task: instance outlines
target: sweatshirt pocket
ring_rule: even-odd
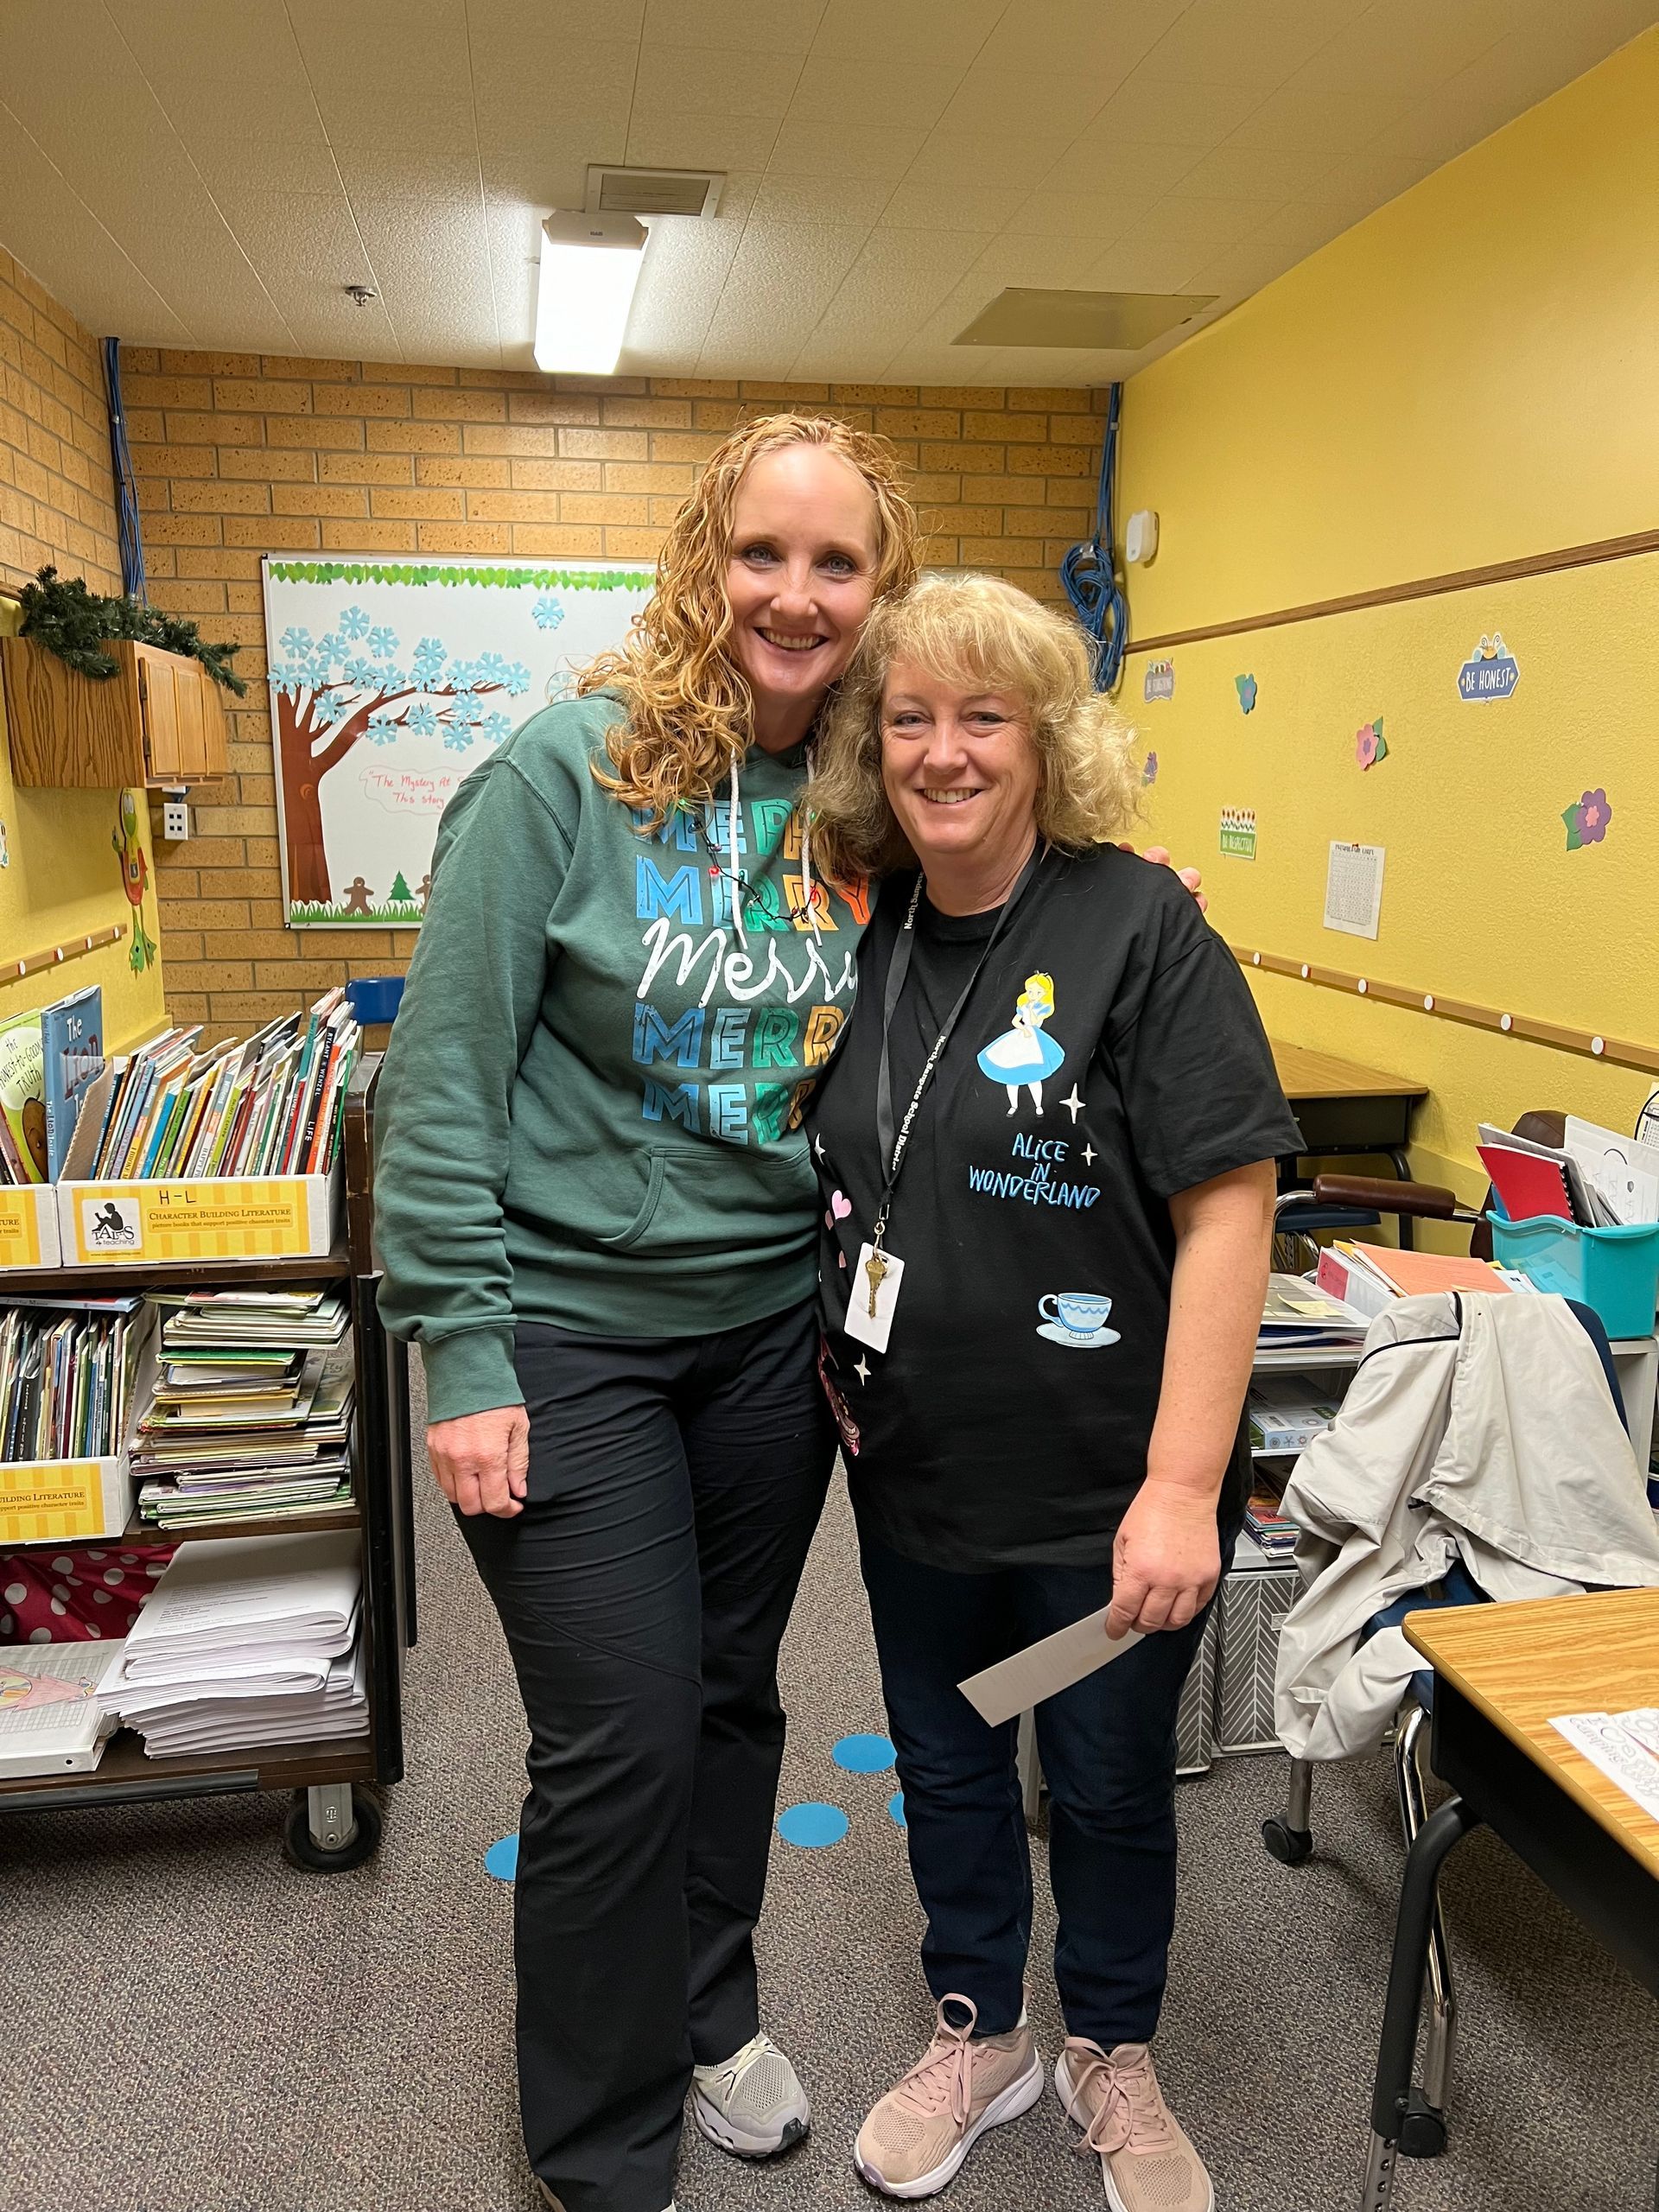
[[[746,1150],[716,1146],[653,1147],[647,1154],[644,1193],[633,1216],[620,1230],[598,1234],[594,1242],[609,1252],[691,1258],[710,1257],[740,1249],[775,1250],[809,1234],[817,1196],[804,1141],[798,1145]]]

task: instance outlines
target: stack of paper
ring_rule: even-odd
[[[1488,1262],[1470,1256],[1421,1252],[1339,1240],[1320,1255],[1315,1281],[1367,1318],[1373,1318],[1401,1297],[1466,1290],[1507,1294],[1514,1287],[1513,1279]]]
[[[0,1777],[13,1777],[93,1770],[99,1762],[105,1740],[117,1724],[105,1692],[107,1677],[125,1648],[123,1638],[98,1641],[0,1647]]]
[[[1275,1273],[1271,1275],[1258,1338],[1258,1351],[1289,1347],[1309,1351],[1361,1343],[1368,1325],[1367,1318],[1313,1282],[1294,1275]]]
[[[350,1350],[340,1344],[347,1322],[343,1294],[324,1290],[197,1293],[168,1313],[162,1332],[162,1361],[151,1402],[140,1420],[131,1457],[142,1518],[167,1529],[223,1525],[276,1516],[350,1510],[349,1442],[354,1391]]]
[[[366,1700],[359,1629],[360,1579],[355,1536],[321,1534],[201,1541],[180,1548],[127,1639],[119,1666],[105,1681],[105,1694],[124,1724],[141,1733],[149,1756],[227,1751],[357,1735],[366,1727]]]
[[[1245,1532],[1270,1559],[1289,1558],[1294,1553],[1299,1532],[1296,1524],[1283,1515],[1281,1499],[1268,1490],[1255,1491],[1247,1502],[1244,1522]]]

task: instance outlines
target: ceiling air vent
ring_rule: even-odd
[[[692,217],[714,215],[726,177],[715,173],[590,165],[587,173],[586,212],[648,217],[656,215]]]
[[[1068,347],[1135,352],[1213,305],[1217,295],[1166,295],[1056,289],[1006,289],[952,341],[955,345]]]

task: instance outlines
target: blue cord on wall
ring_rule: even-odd
[[[1060,578],[1081,624],[1095,644],[1096,690],[1109,691],[1116,687],[1128,641],[1128,607],[1116,578],[1112,527],[1116,450],[1122,386],[1115,382],[1110,387],[1101,461],[1093,536],[1066,551],[1060,565]]]
[[[119,551],[124,592],[143,601],[147,594],[137,496],[122,400],[118,339],[105,338],[103,346],[110,423],[110,438],[118,526]]]

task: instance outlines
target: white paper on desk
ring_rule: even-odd
[[[1659,1148],[1570,1115],[1565,1122],[1565,1151],[1576,1160],[1617,1224],[1651,1223],[1659,1220]]]
[[[1659,1820],[1659,1759],[1621,1726],[1620,1718],[1600,1711],[1552,1718],[1550,1724],[1580,1754],[1649,1815]]]
[[[1105,1633],[1106,1609],[1102,1609],[957,1684],[959,1688],[989,1726],[998,1726],[1076,1682],[1118,1657],[1142,1639],[1142,1632],[1132,1630],[1118,1640],[1109,1639]]]

